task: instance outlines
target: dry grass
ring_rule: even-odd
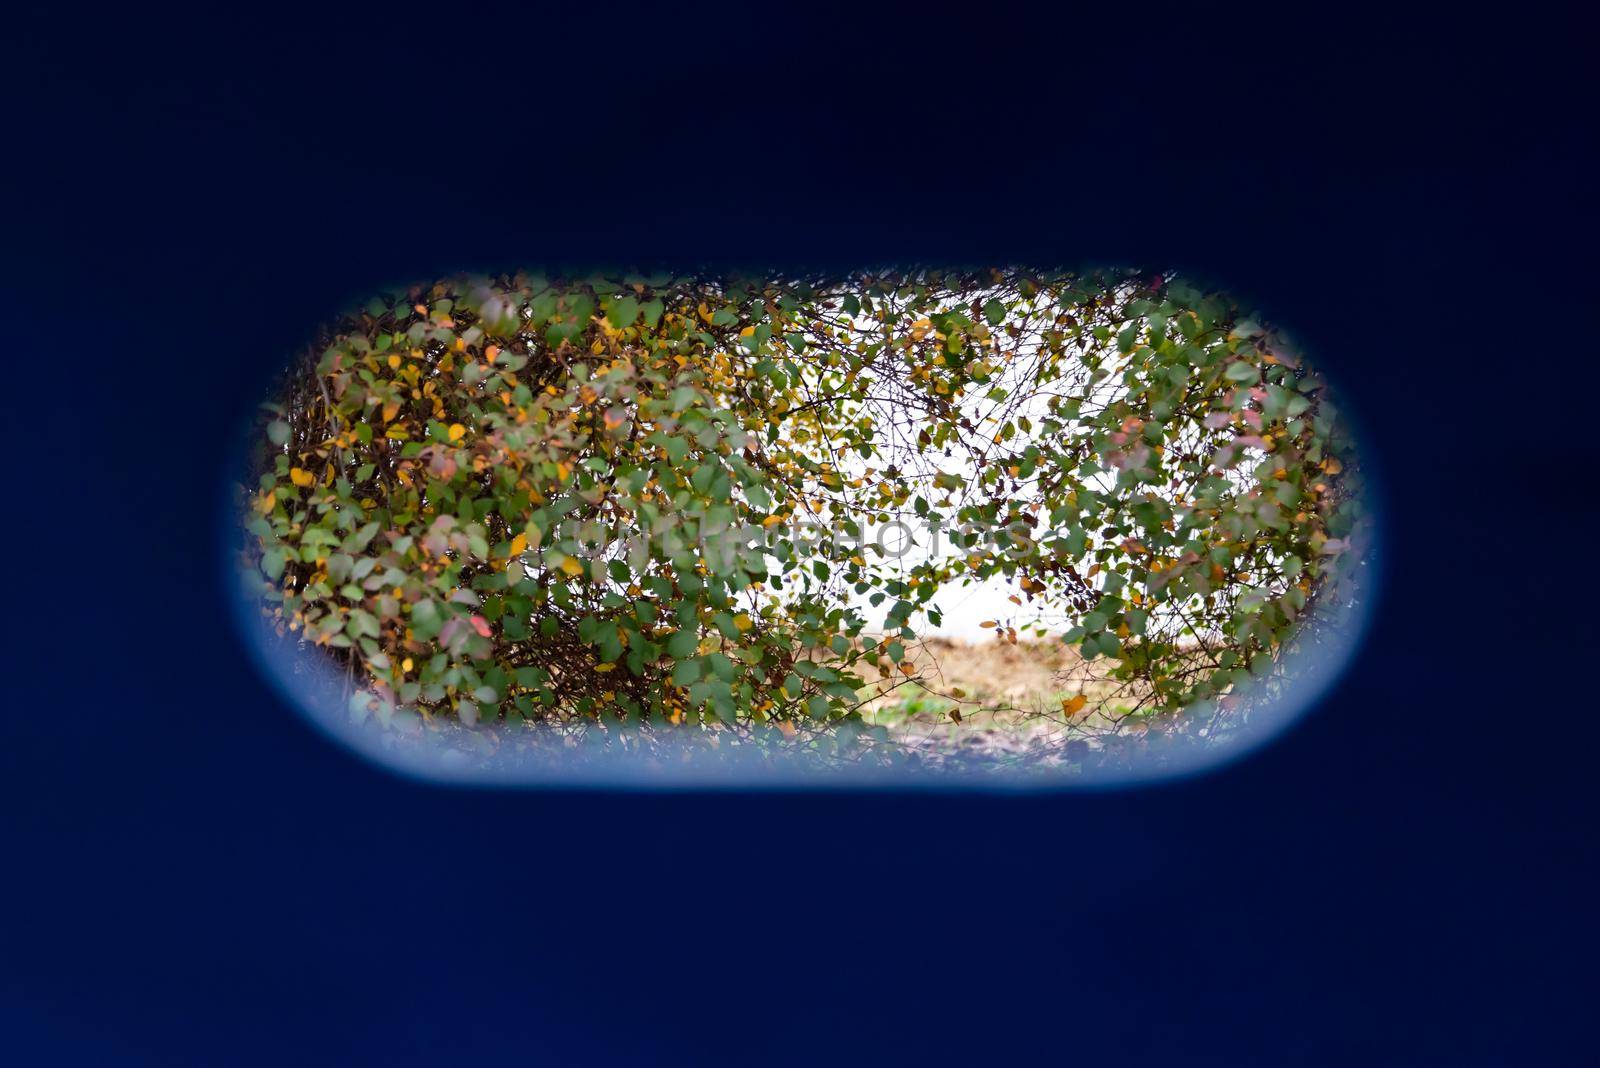
[[[1073,648],[1051,639],[968,641],[934,637],[907,648],[914,675],[903,679],[885,678],[873,684],[877,692],[862,708],[865,720],[888,731],[890,741],[930,754],[959,752],[1030,761],[1066,759],[1068,742],[1081,741],[1096,748],[1107,735],[1143,732],[1150,720],[1137,711],[1143,694],[1127,685],[1103,677],[1107,662],[1085,663]],[[1082,695],[1082,708],[1062,704]]]

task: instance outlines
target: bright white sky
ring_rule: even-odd
[[[1022,596],[1017,588],[1002,576],[966,586],[950,583],[935,597],[933,603],[943,611],[941,625],[935,628],[919,617],[916,629],[921,633],[973,640],[992,639],[995,631],[979,627],[981,621],[994,620],[1017,627],[1038,615],[1038,606],[1028,606],[1025,597],[1023,608],[1007,600],[1010,595]],[[877,609],[870,608],[863,599],[858,606],[875,625],[881,623],[883,613],[893,602],[888,601]],[[1058,633],[1069,629],[1067,625],[1049,627],[1052,632]]]

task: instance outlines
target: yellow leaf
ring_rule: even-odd
[[[581,563],[573,557],[564,557],[559,566],[562,571],[569,576],[576,577],[582,574],[583,569]]]
[[[466,428],[461,423],[454,423],[448,429],[448,433],[449,439],[452,443],[460,441],[464,436],[466,432]]]
[[[407,657],[402,662],[401,666],[403,671],[408,673],[413,670],[414,664],[412,658]]]
[[[595,670],[598,673],[605,673],[614,670],[616,666],[614,663],[603,663],[596,665]]]
[[[752,629],[754,625],[751,616],[746,613],[741,613],[735,616],[734,621],[738,630],[745,631]]]
[[[401,357],[397,354],[391,354],[388,358],[387,362],[389,367],[392,369],[398,369],[401,365]]]
[[[997,622],[993,620],[986,620],[980,622],[979,626],[982,628],[987,629],[993,628],[997,626]]]
[[[291,480],[296,486],[305,487],[309,487],[314,485],[316,481],[315,477],[312,473],[298,467],[292,467],[290,473]]]
[[[1082,710],[1087,705],[1087,696],[1080,694],[1072,698],[1063,700],[1061,704],[1064,713],[1070,716]]]
[[[527,534],[519,534],[512,539],[509,552],[511,556],[517,556],[526,550],[528,542]]]

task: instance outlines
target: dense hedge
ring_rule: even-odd
[[[863,680],[907,674],[906,645],[938,613],[936,595],[948,583],[1007,575],[1028,607],[1068,616],[1067,638],[1114,677],[1137,681],[1152,708],[1175,709],[1275,669],[1293,627],[1316,608],[1360,518],[1347,441],[1324,385],[1277,336],[1223,298],[1164,276],[987,271],[862,274],[844,278],[505,277],[452,279],[383,295],[333,324],[293,370],[261,425],[258,479],[246,502],[258,588],[279,627],[347,662],[363,681],[354,711],[388,720],[397,707],[470,725],[499,721],[683,723],[741,729],[764,722],[801,737],[851,722]],[[911,523],[925,547],[937,528],[941,549],[895,560],[857,538],[893,519]],[[731,528],[754,546],[714,552],[705,538]],[[869,630],[862,603],[888,615]]]

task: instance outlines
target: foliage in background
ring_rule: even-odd
[[[1157,710],[1175,710],[1275,670],[1297,623],[1322,606],[1360,518],[1348,441],[1324,385],[1277,336],[1222,296],[1150,275],[918,270],[832,278],[508,277],[452,279],[380,296],[332,325],[292,371],[262,425],[256,484],[247,491],[248,567],[276,624],[346,663],[357,684],[356,715],[420,714],[426,721],[681,724],[812,738],[860,723],[858,692],[869,679],[911,677],[907,648],[924,622],[940,623],[936,595],[947,585],[1005,575],[1031,609],[1070,625],[1065,639]],[[922,548],[908,558],[885,555],[864,534],[896,519],[910,522]],[[707,532],[761,531],[760,552],[706,552]],[[861,603],[887,614],[870,631]],[[1016,641],[1016,627],[995,620],[1001,639]]]

